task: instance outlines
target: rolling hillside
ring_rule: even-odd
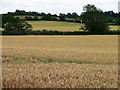
[[[41,30],[45,29],[48,30],[52,30],[65,31],[79,31],[79,28],[85,24],[79,23],[67,22],[53,21],[26,21],[33,26],[33,30]],[[118,30],[118,26],[116,25],[110,25],[110,29],[113,30]]]

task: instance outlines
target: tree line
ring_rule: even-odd
[[[85,21],[83,19],[83,14],[84,12],[79,15],[75,12],[71,13],[63,14],[65,13],[60,13],[59,15],[55,14],[47,13],[49,14],[47,14],[43,12],[42,13],[36,12],[30,12],[32,11],[27,12],[24,10],[17,10],[14,12],[8,12],[7,14],[12,16],[25,16],[25,18],[23,19],[28,20],[41,20],[56,21],[64,21],[75,22],[79,22],[77,23],[81,22],[84,23]],[[108,23],[119,24],[120,26],[120,17],[119,19],[120,15],[120,11],[119,13],[115,13],[112,11],[107,11],[103,12],[100,13],[103,13],[106,18],[107,16],[106,21]],[[4,13],[3,15],[5,15]],[[18,18],[20,17],[16,17]],[[39,18],[40,17],[42,18]]]

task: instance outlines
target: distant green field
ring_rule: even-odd
[[[110,30],[119,30],[120,28],[120,26],[116,25],[108,25],[110,26]]]
[[[68,22],[51,21],[29,21],[27,22],[33,26],[33,30],[41,30],[45,29],[48,30],[52,30],[65,31],[79,31],[79,28],[85,24],[78,23]],[[118,26],[116,25],[110,25],[110,29],[113,30],[118,30]]]
[[[81,26],[85,24],[76,23],[66,22],[52,21],[29,21],[27,22],[33,26],[33,30],[41,30],[45,29],[48,30],[52,30],[65,31],[78,31]]]

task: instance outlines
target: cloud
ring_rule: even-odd
[[[118,0],[99,0],[101,1],[93,0],[15,0],[17,1],[13,0],[0,0],[1,5],[0,8],[1,8],[0,13],[12,12],[16,10],[17,9],[29,11],[45,12],[48,13],[48,12],[53,13],[62,13],[73,12],[77,12],[79,15],[82,11],[82,9],[84,5],[89,4],[95,4],[96,6],[104,11],[113,10],[115,12],[119,11],[118,10]]]

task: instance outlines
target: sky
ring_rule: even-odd
[[[33,11],[39,12],[42,13],[40,12],[50,13],[54,14],[65,13],[65,14],[69,12],[71,13],[75,12],[80,15],[83,11],[83,6],[89,4],[93,4],[98,8],[99,8],[104,11],[111,11],[111,10],[115,12],[118,12],[118,4],[119,0],[0,0],[0,14],[10,12],[14,12],[17,8],[18,10]]]

